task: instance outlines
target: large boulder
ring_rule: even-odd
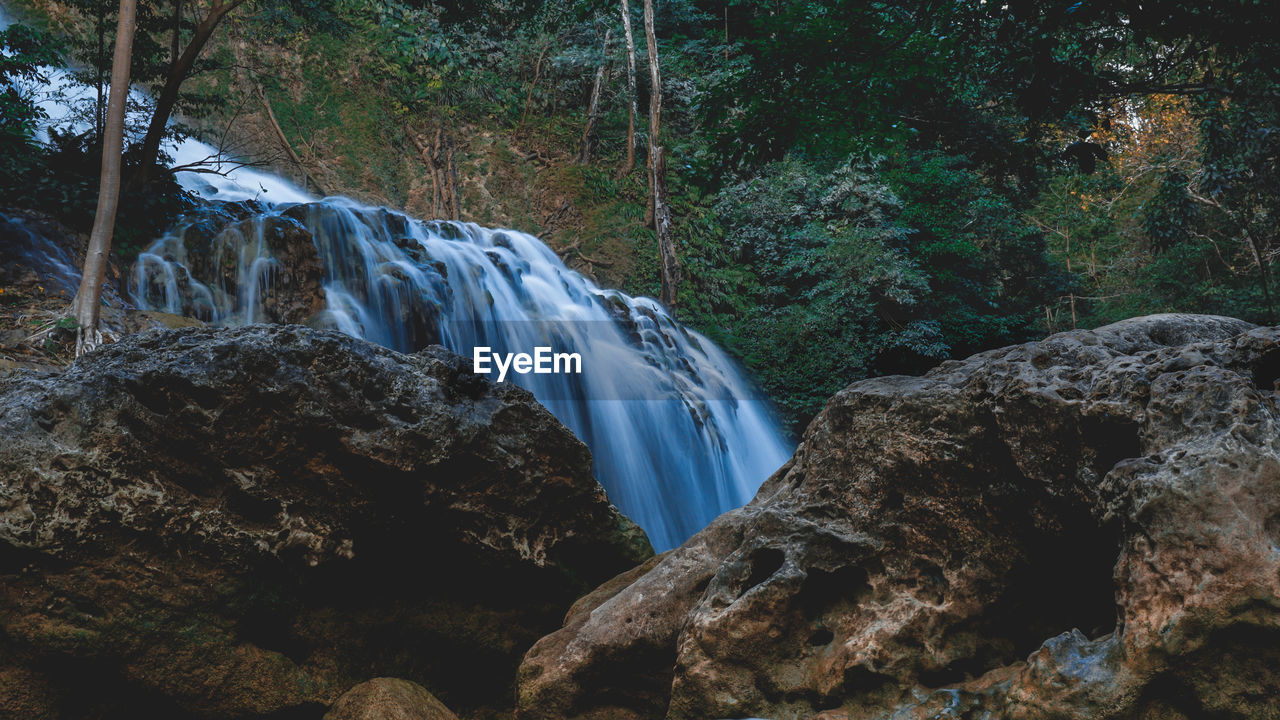
[[[1280,718],[1280,394],[1280,331],[1213,316],[1152,316],[948,362],[923,377],[889,377],[856,383],[835,396],[807,430],[795,456],[765,484],[749,506],[725,514],[683,546],[600,587],[573,607],[564,627],[531,648],[520,670],[518,717],[563,719],[854,718]]]
[[[184,718],[320,717],[341,692],[375,675],[393,675],[419,682],[454,708],[479,718],[511,706],[516,665],[531,643],[559,625],[566,608],[584,591],[651,555],[643,533],[615,510],[591,475],[589,451],[526,392],[473,375],[467,361],[436,347],[409,357],[342,335],[292,326],[253,326],[237,330],[187,329],[139,333],[84,357],[63,374],[19,373],[0,379],[0,717],[67,718],[133,716]]]
[[[358,685],[342,695],[322,720],[459,720],[454,714],[428,691],[417,683],[395,678],[375,678]]]

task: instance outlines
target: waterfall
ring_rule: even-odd
[[[129,274],[128,293],[137,307],[191,315],[216,323],[239,324],[281,319],[275,305],[298,260],[282,250],[281,232],[305,232],[313,243],[322,295],[320,311],[301,319],[406,352],[437,342],[469,357],[478,345],[498,353],[531,352],[540,345],[581,355],[582,374],[515,374],[506,378],[525,387],[588,445],[594,457],[596,476],[619,508],[644,528],[659,551],[678,545],[720,513],[748,502],[763,480],[786,460],[792,449],[768,404],[734,362],[710,340],[676,322],[656,301],[601,288],[569,268],[539,239],[519,231],[487,229],[468,223],[415,220],[403,214],[341,198],[319,200],[281,178],[227,161],[212,146],[187,138],[165,147],[177,168],[201,161],[218,174],[179,172],[177,178],[187,190],[211,201],[203,212],[182,218],[139,257]],[[47,68],[48,83],[20,89],[34,95],[50,117],[43,125],[88,129],[71,108],[88,101],[87,90],[62,69]],[[0,26],[9,23],[0,7]]]
[[[269,206],[227,226],[210,239],[223,282],[204,285],[185,267],[187,245],[202,232],[200,216],[184,219],[140,257],[131,275],[130,295],[139,307],[181,312],[195,306],[210,320],[231,324],[253,322],[266,316],[260,300],[279,275],[268,237],[282,224],[299,223],[310,233],[324,271],[323,291],[327,307],[310,324],[337,329],[406,353],[437,342],[469,357],[478,345],[498,352],[530,352],[539,345],[581,355],[582,374],[526,374],[507,377],[529,390],[592,449],[597,476],[615,504],[643,527],[659,550],[678,545],[720,513],[747,502],[765,478],[786,460],[791,450],[765,401],[728,356],[705,337],[677,323],[656,301],[602,289],[569,268],[539,239],[519,231],[488,229],[470,223],[418,221],[400,213],[336,198],[308,203]]]

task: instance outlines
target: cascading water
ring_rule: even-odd
[[[25,219],[0,211],[0,245],[7,260],[12,259],[16,264],[31,270],[55,293],[62,292],[68,299],[74,296],[80,282],[81,273],[71,252],[66,248],[53,243],[37,229],[31,228]]]
[[[727,356],[709,340],[678,324],[654,301],[601,289],[564,265],[546,245],[528,234],[453,222],[421,222],[392,211],[335,198],[327,201],[271,207],[223,230],[213,241],[235,270],[224,274],[234,287],[205,287],[182,266],[188,225],[180,224],[138,259],[129,289],[139,307],[176,311],[196,298],[210,318],[233,325],[263,317],[257,298],[268,290],[276,262],[265,239],[274,223],[297,221],[309,229],[325,271],[324,292],[329,309],[312,321],[406,352],[437,342],[469,356],[475,346],[489,346],[496,352],[532,352],[538,345],[581,354],[582,374],[526,374],[507,377],[528,389],[592,449],[598,476],[613,501],[647,531],[658,549],[674,547],[723,511],[746,503],[765,477],[787,459],[790,449],[764,401]]]
[[[221,218],[223,227],[201,251],[204,263],[225,270],[201,282],[191,270],[189,230],[208,217],[186,217],[141,255],[131,272],[129,291],[138,307],[190,314],[227,325],[256,322],[268,317],[263,305],[287,271],[269,239],[280,224],[299,223],[309,231],[323,269],[324,310],[310,321],[407,352],[436,341],[469,357],[476,346],[490,346],[495,353],[530,352],[540,345],[581,355],[582,374],[511,375],[506,378],[526,387],[593,450],[596,474],[616,505],[645,528],[658,551],[676,546],[720,513],[745,503],[768,475],[785,461],[792,449],[768,407],[730,358],[706,338],[676,323],[657,302],[599,288],[569,268],[540,240],[523,233],[454,222],[420,222],[402,214],[341,199],[318,201],[283,179],[221,161],[215,148],[190,139],[166,147],[178,167],[206,160],[219,174],[180,172],[176,176],[189,191],[212,200],[260,202],[246,219]],[[46,85],[27,88],[50,116],[45,125],[78,126],[69,104],[86,101],[86,91],[63,70],[48,68]],[[9,24],[0,7],[0,27]]]

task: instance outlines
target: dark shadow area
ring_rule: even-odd
[[[1090,465],[1100,480],[1117,464],[1123,460],[1143,457],[1139,425],[1131,419],[1122,417],[1110,417],[1086,416],[1081,419],[1081,433],[1084,446],[1092,457]]]
[[[785,561],[785,555],[783,551],[773,548],[762,548],[754,551],[751,556],[751,571],[743,586],[742,590],[738,595],[739,597],[767,580],[780,569]]]
[[[843,602],[856,604],[859,599],[869,594],[868,573],[858,566],[846,566],[830,572],[819,569],[810,569],[795,599],[796,604],[803,614],[806,620],[812,620],[820,616],[829,609]]]
[[[1260,390],[1268,392],[1278,391],[1277,382],[1280,378],[1280,348],[1266,352],[1253,363],[1252,377],[1254,386]]]

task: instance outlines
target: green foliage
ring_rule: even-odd
[[[958,357],[1000,345],[1027,340],[1046,331],[1041,321],[1045,307],[1069,291],[1072,283],[1061,268],[1048,259],[1042,233],[1028,226],[1012,201],[990,188],[968,158],[931,152],[901,156],[885,166],[886,179],[905,205],[901,220],[915,230],[911,237],[912,255],[917,257],[929,275],[929,315],[937,322],[951,354]],[[899,371],[912,369],[909,358],[882,368]]]
[[[100,133],[104,121],[119,3],[115,0],[60,0],[60,10],[53,15],[63,20],[59,28],[64,31],[68,52],[76,78],[93,91],[72,108],[74,119],[86,123],[94,134]],[[137,26],[132,47],[130,76],[132,85],[148,88],[157,94],[166,80],[171,60],[175,27],[171,2],[155,3],[138,3],[136,11]],[[195,115],[206,112],[217,99],[185,89],[179,99],[179,111]],[[176,28],[181,49],[189,40],[194,28],[191,3],[187,2],[181,24]],[[135,100],[137,107],[129,109],[134,123],[144,123],[149,120],[150,100]],[[208,72],[214,66],[206,56],[197,61],[194,74]]]
[[[1093,177],[1064,177],[1050,184],[1032,212],[1055,231],[1055,253],[1073,265],[1091,292],[1076,305],[1081,325],[1094,325],[1152,312],[1196,312],[1231,315],[1255,322],[1273,321],[1271,266],[1275,240],[1275,167],[1266,158],[1277,150],[1266,143],[1271,134],[1256,128],[1276,125],[1257,103],[1240,97],[1224,103],[1163,97],[1135,108],[1133,116],[1116,128],[1115,156]],[[1230,128],[1221,123],[1230,114]]]
[[[806,422],[832,394],[854,380],[885,373],[918,372],[944,359],[1042,334],[1042,310],[1069,286],[1069,278],[1046,257],[1044,240],[1023,222],[1013,206],[986,188],[965,159],[933,153],[876,162],[845,160],[824,173],[815,162],[795,156],[767,165],[757,176],[724,187],[708,210],[680,236],[689,280],[683,296],[684,318],[703,328],[734,352],[756,375],[794,428]]]
[[[40,163],[40,149],[36,136],[37,125],[45,115],[24,88],[45,81],[40,67],[58,62],[57,44],[46,34],[20,24],[15,24],[0,32],[0,189],[9,193],[22,186],[35,172]]]
[[[833,392],[854,379],[867,376],[886,352],[906,352],[922,357],[939,357],[946,353],[935,324],[919,312],[928,290],[927,278],[907,251],[908,229],[897,222],[902,204],[869,168],[846,163],[825,174],[796,157],[769,165],[761,175],[726,187],[715,200],[709,218],[682,237],[690,281],[683,295],[688,319],[705,328],[754,370],[791,423],[806,421]]]
[[[738,70],[711,88],[710,120],[718,127],[717,147],[728,163],[775,159],[792,150],[833,159],[856,149],[867,138],[903,137],[911,129],[895,114],[920,101],[946,100],[939,86],[954,38],[929,32],[931,2],[868,3],[851,0],[786,0],[767,5],[745,2],[732,2],[730,17],[740,59]]]
[[[304,34],[324,33],[337,37],[346,36],[351,28],[338,11],[334,4],[326,0],[279,0],[278,2],[258,3],[251,23],[262,29],[268,37],[281,39],[296,38]]]
[[[1191,239],[1200,220],[1199,209],[1190,196],[1188,190],[1189,178],[1180,170],[1170,170],[1163,175],[1154,196],[1142,216],[1144,231],[1155,251],[1166,251]]]

